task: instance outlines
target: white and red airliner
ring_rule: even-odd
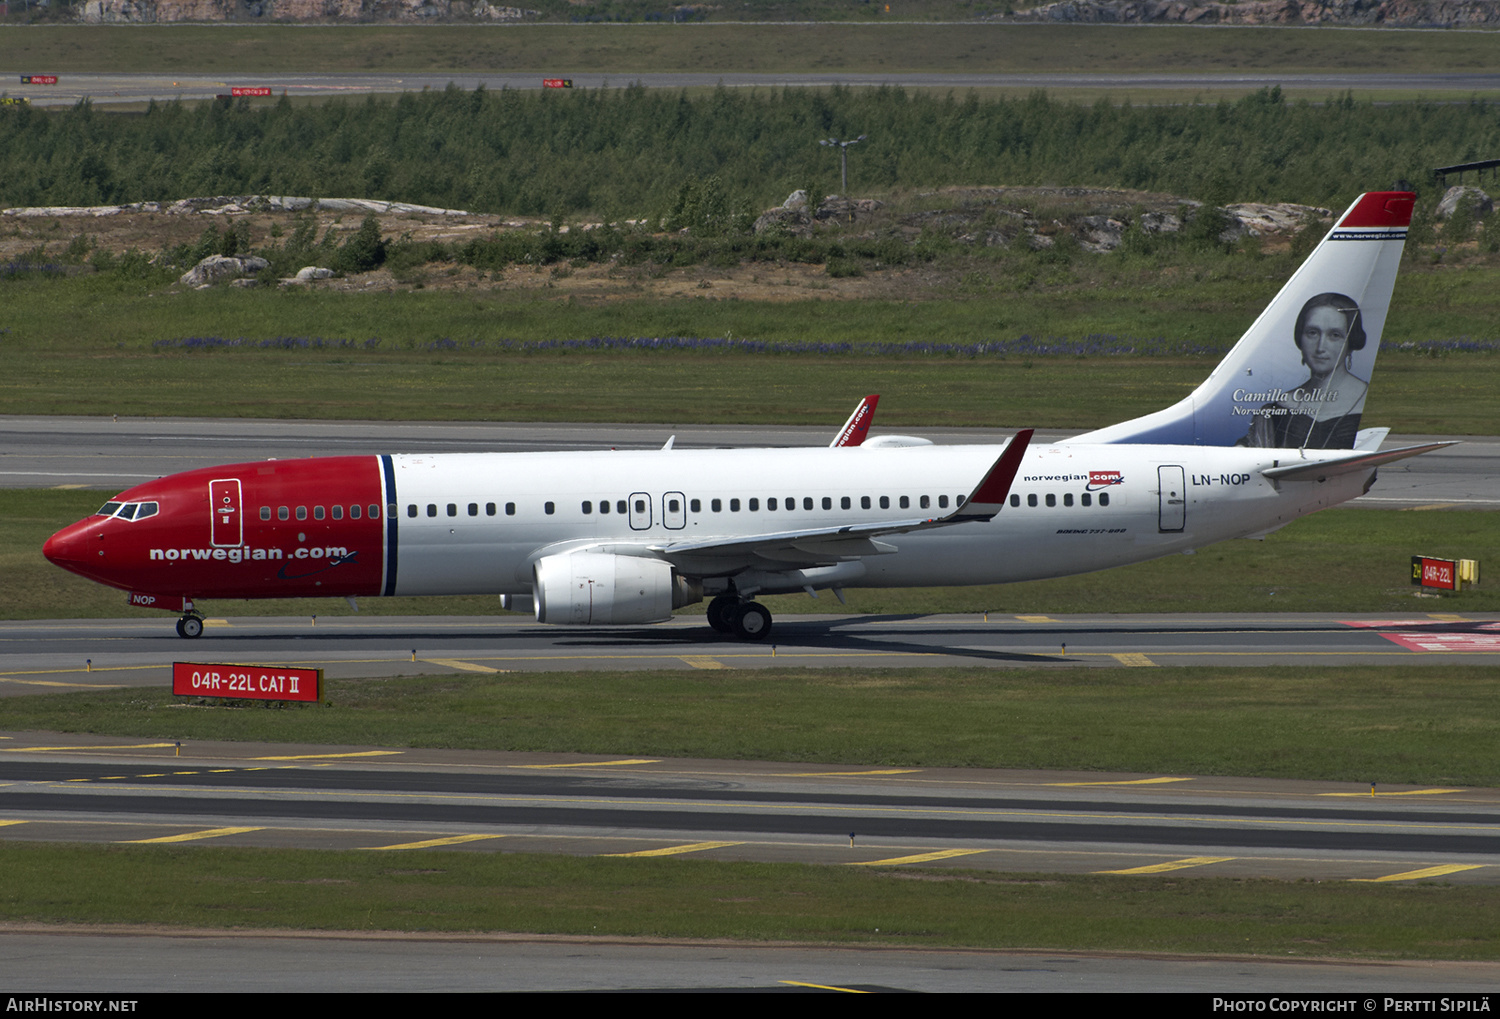
[[[1174,407],[1053,445],[1033,445],[1027,430],[1000,446],[939,446],[903,435],[864,439],[875,398],[867,398],[827,448],[633,451],[349,456],[237,464],[182,473],[132,487],[46,541],[46,558],[67,570],[129,592],[129,604],[173,610],[184,638],[203,632],[197,602],[217,598],[498,594],[506,608],[531,608],[539,622],[573,625],[639,624],[667,620],[674,609],[709,597],[709,625],[750,641],[767,637],[772,619],[756,595],[843,588],[993,584],[1087,572],[1190,550],[1228,538],[1257,536],[1368,491],[1379,465],[1434,449],[1441,443],[1378,451],[1387,430],[1357,428],[1415,198],[1408,192],[1361,195],[1205,382]]]

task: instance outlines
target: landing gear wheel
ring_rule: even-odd
[[[176,627],[179,636],[189,639],[199,638],[203,631],[203,620],[196,616],[185,616],[178,621]]]
[[[707,607],[706,612],[707,620],[712,629],[721,633],[731,633],[734,629],[732,615],[738,603],[735,598],[727,596],[721,596],[713,599]]]
[[[753,602],[748,602],[738,606],[733,615],[734,632],[741,640],[754,641],[764,640],[769,634],[772,624],[771,614],[764,606]]]

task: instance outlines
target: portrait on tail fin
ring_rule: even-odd
[[[1260,408],[1252,411],[1248,433],[1236,444],[1253,447],[1330,449],[1353,448],[1369,383],[1352,372],[1355,353],[1364,350],[1367,340],[1358,304],[1345,294],[1327,292],[1307,300],[1296,320],[1293,338],[1309,377],[1289,391],[1274,390]]]

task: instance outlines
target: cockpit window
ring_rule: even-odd
[[[120,519],[131,520],[134,516],[139,504],[131,503],[127,503],[122,507],[117,515]]]
[[[121,503],[116,502],[106,502],[95,515],[112,516],[119,510]]]
[[[139,508],[135,516],[136,521],[155,515],[159,508],[157,502],[146,502],[140,504]]]

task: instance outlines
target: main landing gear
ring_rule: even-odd
[[[179,636],[188,639],[195,639],[202,635],[204,626],[202,618],[195,613],[191,613],[182,617],[176,624],[176,629]]]
[[[722,595],[713,599],[707,607],[706,613],[709,624],[716,632],[733,634],[742,640],[753,641],[763,640],[769,635],[772,624],[771,614],[765,607],[757,603],[748,601],[743,602],[733,595]]]

